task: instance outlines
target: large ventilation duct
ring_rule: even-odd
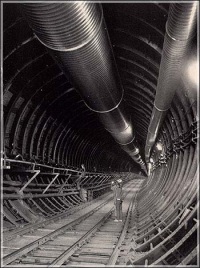
[[[136,144],[135,137],[130,118],[125,114],[123,100],[123,88],[120,81],[104,19],[101,5],[84,2],[76,2],[72,3],[46,3],[22,4],[23,12],[38,39],[49,49],[52,55],[70,79],[82,97],[86,105],[93,111],[99,114],[99,118],[104,125],[107,131],[109,131],[116,141],[141,167],[145,172],[146,168],[145,164],[141,158],[139,150]]]
[[[197,2],[193,2],[189,3],[181,3],[171,4],[169,11],[168,20],[166,24],[166,30],[161,61],[154,105],[149,126],[145,150],[145,155],[146,161],[148,164],[152,148],[155,143],[158,132],[168,109],[169,109],[176,90],[180,86],[181,72],[181,65],[186,54],[189,43],[193,35],[196,24],[196,20]]]

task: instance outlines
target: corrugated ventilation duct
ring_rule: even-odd
[[[171,4],[169,11],[168,20],[166,24],[166,30],[161,61],[154,105],[148,130],[147,141],[146,139],[145,155],[146,161],[148,164],[152,148],[155,143],[158,132],[163,121],[165,117],[167,110],[169,109],[176,90],[180,86],[181,72],[181,65],[186,54],[190,41],[193,36],[194,31],[196,23],[197,2],[193,2],[189,3],[181,3]]]
[[[28,22],[38,39],[48,48],[52,55],[70,79],[82,97],[85,103],[90,109],[98,114],[101,121],[120,146],[124,150],[139,164],[144,171],[146,171],[146,167],[141,157],[139,149],[136,144],[135,135],[131,122],[124,111],[123,96],[123,90],[115,63],[114,57],[104,19],[101,5],[92,3],[82,2],[70,3],[30,3],[22,4],[22,9]]]

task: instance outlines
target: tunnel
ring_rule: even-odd
[[[182,266],[199,267],[199,261],[199,180],[199,121],[198,98],[199,94],[198,71],[198,2],[137,2],[68,2],[1,2],[2,19],[1,38],[2,57],[1,68],[2,72],[1,95],[1,127],[2,237],[2,267],[41,267],[126,266],[139,267]],[[122,205],[122,220],[115,220],[116,204],[111,184],[122,181],[122,197],[119,199]]]

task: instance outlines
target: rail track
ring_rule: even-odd
[[[74,213],[69,217],[65,215],[61,215],[52,222],[52,218],[44,222],[31,225],[6,235],[4,241],[3,247],[4,253],[3,262],[3,266],[13,267],[14,266],[36,266],[41,265],[45,267],[72,266],[104,265],[115,264],[119,253],[119,249],[125,236],[131,212],[134,207],[134,202],[137,190],[133,191],[136,185],[132,182],[127,184],[124,190],[123,213],[123,222],[114,222],[113,211],[114,211],[112,194],[107,194],[104,198],[91,203]]]

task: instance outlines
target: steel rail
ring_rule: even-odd
[[[107,265],[115,265],[119,254],[121,245],[125,238],[127,232],[130,219],[131,214],[133,210],[133,207],[135,203],[137,195],[137,193],[136,192],[130,203],[127,214],[126,219],[124,224],[123,229],[120,236],[115,248],[111,256],[110,257],[108,262]]]
[[[55,220],[61,219],[61,218],[72,214],[86,207],[87,206],[91,205],[92,201],[80,205],[76,207],[69,208],[69,210],[65,212],[60,213],[57,215],[55,215],[44,221],[32,224],[27,226],[22,229],[20,227],[20,230],[13,230],[15,231],[10,234],[8,232],[8,235],[4,236],[3,237],[3,242],[8,241],[12,239],[17,235],[22,235],[27,233],[31,231],[51,223],[57,221]],[[100,198],[99,198],[94,201],[99,201]]]
[[[97,224],[93,227],[84,235],[75,243],[69,248],[65,251],[52,262],[48,267],[58,267],[62,265],[64,261],[68,258],[82,245],[100,228],[100,226],[104,224],[104,223],[110,216],[114,210],[114,208],[112,208]]]
[[[43,244],[44,244],[50,240],[51,240],[64,232],[68,229],[81,222],[100,209],[113,199],[113,197],[112,197],[110,198],[109,198],[104,202],[87,213],[83,215],[69,223],[46,235],[19,249],[14,252],[7,255],[3,258],[3,266],[13,262],[14,261],[18,258],[28,253],[39,246]],[[111,213],[113,209],[113,208],[108,212]],[[94,234],[93,233],[92,229],[90,235]],[[126,195],[131,191],[129,190]],[[104,215],[103,219],[105,217]],[[65,253],[68,254],[68,253],[69,252]],[[89,238],[89,233],[88,236]],[[75,248],[77,247],[72,247]]]
[[[14,261],[18,258],[34,249],[50,240],[54,238],[65,231],[70,228],[87,218],[98,210],[105,205],[110,201],[111,201],[112,197],[110,198],[92,210],[76,219],[71,222],[44,236],[21,248],[10,254],[6,255],[3,259],[3,266],[4,266]]]
[[[64,262],[66,260],[75,253],[76,250],[78,249],[101,227],[110,216],[114,210],[114,207],[112,207],[106,215],[101,218],[98,223],[94,226],[76,242],[66,250],[53,261],[48,267],[57,267],[61,266]],[[130,207],[132,208],[133,204],[133,200],[134,201],[136,196],[135,195],[130,203],[128,210],[128,215],[126,218],[125,224],[125,228],[123,228],[123,235],[121,234],[118,242],[116,246],[116,247],[120,244],[121,244],[125,236],[125,235],[127,228],[131,210]],[[128,191],[126,195],[127,196],[130,191]]]

